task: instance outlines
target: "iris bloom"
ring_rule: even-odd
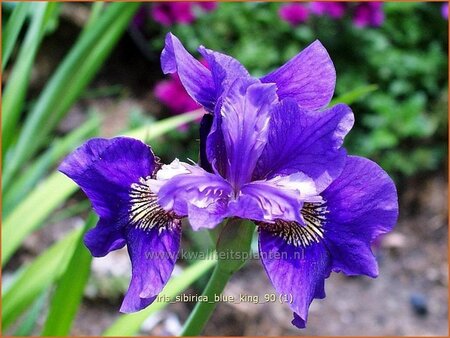
[[[327,52],[319,42],[315,42],[283,66],[260,79],[252,78],[240,63],[229,56],[200,47],[200,52],[207,61],[209,70],[191,56],[174,36],[169,33],[162,56],[162,66],[165,73],[178,72],[181,81],[190,95],[210,113],[204,117],[201,129],[201,165],[184,163],[176,160],[169,165],[160,165],[148,146],[136,140],[125,138],[91,140],[68,157],[60,169],[79,184],[91,200],[100,220],[97,226],[87,234],[85,241],[94,256],[102,256],[127,244],[133,268],[130,286],[121,309],[125,312],[136,311],[151,303],[167,281],[173,268],[180,241],[180,219],[187,216],[193,229],[212,228],[225,219],[232,217],[251,220],[258,224],[260,256],[267,273],[277,292],[292,295],[293,325],[305,327],[309,305],[313,298],[324,298],[324,280],[333,271],[341,271],[349,275],[364,274],[374,277],[377,273],[377,265],[369,245],[375,237],[392,229],[397,217],[397,197],[394,183],[381,168],[367,159],[348,156],[342,145],[345,136],[353,125],[353,114],[348,106],[341,104],[324,110],[334,92],[335,71]],[[149,255],[148,252],[161,252],[167,255]]]

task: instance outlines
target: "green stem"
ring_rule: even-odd
[[[211,316],[217,304],[215,300],[216,296],[220,296],[232,274],[231,274],[221,270],[220,265],[216,265],[216,266],[206,287],[201,296],[207,296],[207,301],[199,301],[195,306],[189,317],[185,323],[181,336],[198,336],[201,332]]]
[[[216,296],[221,294],[232,275],[244,265],[249,257],[251,252],[251,243],[255,227],[253,223],[239,219],[230,219],[223,228],[218,239],[217,246],[218,262],[208,283],[202,294],[206,300],[198,302],[191,313],[184,326],[181,335],[184,336],[196,336],[200,334],[211,316],[217,304]]]

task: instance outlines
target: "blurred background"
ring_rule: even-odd
[[[356,124],[344,143],[350,153],[365,156],[379,163],[396,181],[400,199],[400,218],[396,230],[376,241],[373,249],[381,266],[378,279],[333,274],[326,282],[327,298],[312,303],[307,329],[300,331],[290,324],[292,314],[286,304],[219,303],[204,333],[210,335],[446,335],[448,331],[448,203],[447,178],[448,166],[448,6],[441,2],[337,3],[314,2],[294,3],[215,3],[211,2],[129,3],[14,3],[2,2],[2,267],[2,325],[4,335],[177,335],[195,303],[188,302],[159,303],[135,315],[122,315],[118,311],[130,277],[130,265],[125,248],[102,258],[92,259],[82,244],[81,235],[96,222],[86,198],[71,182],[55,170],[62,158],[90,137],[126,134],[147,140],[166,163],[176,157],[197,159],[199,107],[187,96],[177,76],[163,76],[159,60],[165,34],[170,31],[177,35],[189,51],[199,58],[196,48],[200,45],[229,54],[241,61],[254,76],[260,76],[281,65],[317,38],[326,47],[336,67],[337,84],[334,102],[347,102],[354,111]],[[212,263],[179,259],[168,294],[200,294],[208,279]],[[225,290],[226,295],[264,295],[274,291],[259,261],[252,260],[232,278]],[[182,246],[187,250],[206,251],[215,246],[205,232],[194,233],[185,227]]]

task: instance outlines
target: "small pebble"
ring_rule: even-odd
[[[420,293],[413,293],[410,298],[410,303],[415,313],[420,316],[426,316],[428,313],[428,306],[426,296]]]

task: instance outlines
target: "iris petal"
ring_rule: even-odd
[[[61,165],[59,169],[77,183],[90,199],[94,209],[101,216],[98,224],[86,234],[84,241],[93,256],[102,256],[127,244],[132,264],[132,277],[129,290],[125,297],[121,310],[126,313],[140,310],[152,302],[165,285],[173,269],[179,248],[180,236],[180,220],[174,215],[163,210],[156,202],[156,197],[146,184],[158,166],[150,147],[138,140],[124,137],[109,139],[92,139],[70,154]]]
[[[168,33],[165,42],[165,46],[161,55],[161,64],[164,74],[173,73],[177,72],[183,85],[190,96],[197,102],[206,108],[210,112],[214,111],[214,109],[216,102],[216,87],[211,72],[190,54],[186,50],[178,39],[172,33]]]
[[[316,188],[314,182],[308,177],[301,173],[296,173],[289,176],[280,177],[276,177],[270,180],[254,181],[243,186],[236,200],[230,206],[232,214],[238,217],[250,219],[257,221],[272,222],[278,219],[293,221],[303,223],[303,219],[300,213],[303,203],[306,199],[311,200],[317,198]]]
[[[250,77],[249,73],[241,63],[237,60],[232,57],[219,52],[208,49],[201,45],[198,50],[207,62],[211,70],[216,89],[216,98],[220,97],[223,93],[225,91],[234,83],[236,79],[240,78],[244,79]]]
[[[138,182],[140,178],[151,175],[155,168],[155,158],[150,147],[135,139],[124,137],[118,137],[111,139],[94,138],[88,141],[69,155],[60,165],[59,170],[76,182],[91,200],[94,209],[100,217],[107,218],[122,216],[117,214],[127,209],[119,206],[126,205],[129,198],[129,189],[132,183]]]
[[[327,203],[327,207],[329,211],[328,220],[324,228],[326,245],[332,255],[333,263],[333,269],[344,272],[349,275],[364,274],[373,277],[377,276],[378,270],[376,261],[371,251],[370,244],[378,235],[390,232],[398,219],[398,202],[396,188],[391,178],[375,163],[365,158],[350,156],[347,160],[346,165],[340,177],[333,182],[322,194]]]
[[[86,246],[94,257],[102,257],[106,255],[110,252],[121,248],[125,246],[126,242],[125,237],[123,230],[114,220],[110,221],[101,218],[95,228],[89,230],[86,234],[84,238],[84,242]]]
[[[246,69],[235,59],[230,56],[204,48],[206,47],[200,46],[199,51],[208,63],[213,77],[216,89],[216,96],[217,100],[214,112],[214,119],[211,124],[210,129],[203,137],[207,138],[205,142],[206,144],[205,153],[209,163],[213,163],[212,169],[218,174],[222,174],[226,173],[226,168],[228,163],[227,154],[224,142],[224,138],[222,128],[222,123],[221,110],[223,98],[222,96],[227,92],[229,88],[238,78],[247,79],[250,77]]]
[[[132,276],[129,288],[123,301],[120,311],[126,313],[138,311],[149,305],[162,290],[172,273],[179,252],[181,235],[181,229],[179,224],[169,224],[164,227],[158,227],[148,230],[144,230],[137,228],[130,228],[127,232],[128,251],[132,265]]]
[[[289,240],[290,230],[286,228],[284,232],[276,232],[270,224],[268,227],[260,226],[259,241],[259,249],[261,259],[267,274],[277,292],[293,302],[289,304],[294,313],[294,319],[293,324],[301,328],[305,327],[307,319],[309,306],[314,298],[325,298],[324,279],[328,277],[330,272],[330,257],[328,252],[322,243],[314,243],[307,246],[298,245],[294,245]],[[291,226],[300,226],[292,222]]]
[[[169,166],[165,166],[158,172],[157,176],[158,180],[153,180],[151,185],[153,190],[158,193],[158,201],[161,206],[167,210],[173,210],[177,215],[184,216],[188,216],[190,223],[194,230],[202,228],[212,228],[218,224],[225,218],[229,216],[228,207],[228,203],[232,195],[232,186],[221,177],[217,175],[209,173],[200,167],[182,163],[176,160]]]
[[[154,155],[149,147],[140,141],[124,137],[109,139],[96,138],[91,139],[69,155],[60,166],[59,170],[75,181],[86,194],[90,200],[96,213],[100,216],[100,220],[95,228],[90,230],[85,237],[85,243],[94,256],[104,256],[109,252],[125,246],[125,238],[124,227],[128,220],[129,192],[131,184],[138,182],[140,178],[150,175],[156,168]]]
[[[262,152],[266,143],[269,126],[270,114],[273,104],[277,102],[276,87],[271,84],[262,84],[255,80],[244,80],[238,79],[232,85],[224,97],[220,113],[222,119],[221,126],[228,159],[227,171],[225,175],[226,179],[231,183],[236,191],[244,184],[250,181],[258,159]]]
[[[292,99],[285,99],[272,111],[267,144],[259,159],[254,175],[254,179],[270,178],[279,175],[288,175],[295,172],[303,172],[314,180],[319,192],[326,188],[333,180],[339,176],[345,164],[346,151],[341,147],[345,136],[353,126],[354,119],[351,109],[342,103],[322,112],[308,111],[299,107]]]
[[[204,134],[206,138],[205,145],[205,149],[206,157],[211,166],[212,170],[215,173],[224,177],[225,177],[227,171],[228,161],[227,152],[224,140],[224,137],[222,129],[222,117],[220,113],[222,104],[222,98],[219,98],[215,111],[211,125],[210,130]]]
[[[328,104],[333,96],[336,79],[336,74],[334,66],[325,48],[319,41],[315,41],[301,52],[278,69],[261,78],[261,81],[265,83],[275,83],[278,88],[277,93],[281,100],[288,97],[295,99],[298,105],[306,109],[319,110]]]

